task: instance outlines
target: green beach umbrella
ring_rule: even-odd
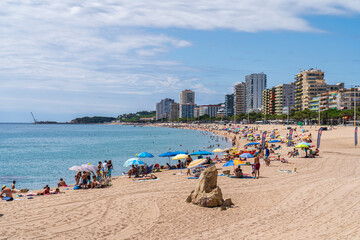
[[[297,148],[309,148],[309,146],[305,144],[299,143],[301,144],[298,144],[294,147]]]

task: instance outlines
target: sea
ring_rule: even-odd
[[[154,158],[141,159],[149,165],[157,163],[164,165],[168,162],[174,165],[178,162],[167,157],[157,157],[162,153],[170,151],[185,151],[190,153],[195,151],[204,150],[211,151],[215,148],[228,148],[232,144],[224,138],[202,131],[168,128],[137,126],[85,124],[29,124],[1,123],[0,128],[0,185],[10,185],[15,180],[17,189],[27,188],[31,190],[41,189],[47,184],[54,188],[61,177],[69,184],[73,184],[76,172],[68,169],[75,165],[89,164],[96,165],[99,161],[112,160],[114,167],[112,176],[119,176],[129,169],[122,166],[127,159],[136,157],[136,153],[147,152],[154,154]]]

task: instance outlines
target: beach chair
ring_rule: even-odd
[[[146,172],[147,170],[147,174],[151,173],[153,169],[154,165],[150,165],[152,166],[148,166]]]

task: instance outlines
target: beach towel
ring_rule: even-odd
[[[145,179],[137,180],[133,180],[133,182],[141,182],[148,181],[161,180],[158,178],[156,179]]]
[[[200,177],[188,177],[188,179],[198,179]]]
[[[279,170],[279,172],[293,173],[296,173],[296,171],[288,170]]]
[[[254,179],[255,177],[247,175],[243,175],[240,179],[250,179]],[[238,178],[239,180],[239,178],[235,176],[231,175],[230,175],[227,177],[234,178]]]

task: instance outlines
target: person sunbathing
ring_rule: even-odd
[[[62,179],[64,178],[60,178],[60,182],[58,183],[58,187],[67,187],[67,185],[65,181]]]
[[[2,188],[2,190],[0,194],[1,201],[2,200],[11,201],[13,200],[12,193],[11,189],[7,187],[4,185]],[[4,199],[3,194],[5,194],[6,199]]]
[[[150,174],[150,176],[146,176],[141,178],[136,179],[138,180],[153,180],[158,178],[153,174]]]
[[[56,188],[56,190],[51,192],[51,194],[58,194],[63,193],[65,192],[60,192],[60,189],[58,188]]]
[[[49,195],[50,193],[50,188],[47,184],[44,188],[45,189],[41,192],[37,193],[37,195]]]

